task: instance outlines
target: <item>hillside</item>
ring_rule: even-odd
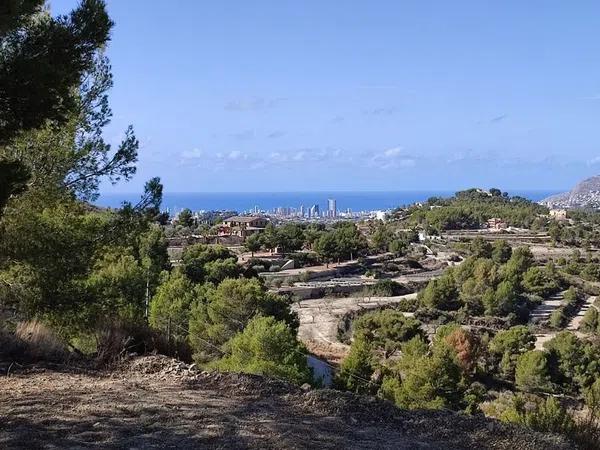
[[[543,199],[540,203],[551,208],[600,208],[600,176],[595,176],[584,180],[577,184],[571,191],[559,194]]]
[[[0,388],[0,448],[8,448],[37,448],[82,448],[90,446],[109,448],[342,448],[447,449],[480,448],[558,449],[574,448],[561,437],[538,433],[479,417],[473,418],[443,411],[406,411],[372,398],[329,390],[304,390],[286,383],[258,376],[199,372],[192,367],[166,357],[151,356],[134,359],[112,373],[32,368],[4,377]]]

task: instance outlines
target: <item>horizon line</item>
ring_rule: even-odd
[[[415,192],[458,192],[470,189],[478,189],[476,188],[460,188],[456,189],[415,189],[393,190],[304,190],[282,191],[193,191],[163,191],[163,194],[284,194],[307,193],[392,193]],[[516,191],[529,192],[544,192],[555,191],[560,192],[570,190],[567,188],[513,188],[503,189],[497,188],[504,192]],[[122,191],[120,192],[100,192],[99,195],[139,195],[141,191]]]

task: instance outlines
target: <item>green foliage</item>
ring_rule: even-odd
[[[514,311],[518,298],[518,290],[512,281],[502,281],[498,285],[494,294],[494,300],[492,305],[486,305],[486,312],[490,315],[505,315]]]
[[[143,317],[146,282],[146,277],[143,269],[129,249],[114,248],[105,252],[102,256],[94,265],[90,274],[83,282],[81,287],[84,294],[91,295],[94,301],[89,301],[86,309],[88,322],[87,327],[92,327],[93,323],[101,318],[121,319],[133,322]]]
[[[189,325],[190,341],[195,353],[195,359],[200,363],[206,363],[220,354],[223,345],[237,333],[242,331],[249,322],[257,315],[272,316],[279,320],[283,320],[295,330],[298,324],[296,317],[291,311],[288,302],[281,297],[268,292],[258,279],[226,279],[215,288],[206,289],[205,297],[194,304],[192,308]]]
[[[457,289],[451,272],[447,271],[444,275],[437,279],[431,280],[425,289],[419,292],[419,299],[422,304],[428,307],[444,310],[454,310],[460,308],[459,297],[459,293]]]
[[[593,353],[590,353],[591,348],[586,349],[586,345],[574,334],[568,331],[564,331],[559,333],[549,341],[544,344],[548,357],[549,366],[552,376],[554,382],[559,385],[568,392],[576,391],[578,385],[584,387],[588,385],[590,381],[590,376],[595,379],[595,361],[589,360],[594,358]],[[590,366],[590,361],[594,365]]]
[[[546,268],[536,267],[531,267],[523,274],[522,284],[523,288],[528,292],[542,297],[546,297],[554,293],[559,289],[559,285],[556,278],[557,278],[556,274]]]
[[[420,225],[425,228],[430,227],[438,230],[461,229],[471,229],[480,228],[489,218],[499,218],[505,221],[510,225],[521,227],[529,227],[540,214],[547,214],[547,208],[520,197],[515,197],[491,195],[476,189],[471,189],[466,191],[457,192],[454,197],[448,199],[432,198],[421,206],[412,207],[409,211],[410,215],[408,221],[409,225]]]
[[[163,332],[168,336],[180,340],[186,340],[188,335],[188,327],[192,303],[198,299],[202,299],[204,293],[192,284],[192,283],[180,270],[176,270],[171,273],[163,273],[163,279],[150,303],[149,322],[152,327]]]
[[[190,228],[190,227],[194,226],[195,222],[192,212],[189,208],[184,208],[179,214],[177,217],[177,221],[179,225]]]
[[[471,255],[475,258],[483,258],[487,259],[491,258],[492,254],[493,246],[487,241],[480,237],[477,237],[470,242],[469,248]]]
[[[247,325],[242,332],[238,333],[226,344],[225,356],[215,362],[211,366],[221,370],[250,373],[282,378],[299,384],[312,381],[312,374],[307,364],[306,350],[302,344],[297,341],[294,330],[282,321],[278,321],[273,317],[255,317]]]
[[[374,371],[374,367],[375,363],[372,351],[373,347],[368,340],[359,335],[355,337],[348,354],[341,363],[339,371],[334,381],[336,386],[341,389],[359,393],[371,393],[374,387],[370,381]]]
[[[364,315],[354,322],[354,336],[355,340],[368,342],[371,347],[376,350],[383,350],[386,357],[398,350],[402,344],[416,336],[424,336],[420,328],[421,324],[418,320],[410,317],[405,317],[403,313],[395,310],[382,310],[364,314]]]
[[[548,365],[547,356],[543,351],[530,350],[518,356],[515,371],[515,383],[518,388],[524,391],[531,392],[548,390],[551,386]]]
[[[112,86],[112,77],[108,60],[104,57],[98,57],[85,75],[84,81],[79,88],[79,99],[69,116],[59,123],[55,121],[46,123],[36,129],[21,134],[0,150],[0,157],[10,160],[17,159],[31,172],[30,187],[44,188],[49,185],[58,186],[85,200],[93,200],[97,198],[100,181],[102,177],[113,184],[121,180],[129,180],[136,171],[135,165],[139,144],[131,126],[126,130],[124,139],[115,149],[103,139],[103,129],[109,124],[112,115],[108,102],[108,92]]]
[[[388,251],[391,253],[395,256],[402,256],[406,254],[406,251],[408,247],[408,245],[404,240],[398,239],[394,239],[389,243],[388,247]]]
[[[545,399],[541,399],[533,397],[526,397],[521,394],[513,396],[511,404],[503,412],[499,418],[504,421],[528,427],[534,430],[542,432],[569,434],[574,430],[575,422],[566,409],[561,406],[559,401],[553,397],[548,397]]]
[[[401,295],[407,290],[401,284],[389,279],[381,279],[376,281],[376,283],[372,285],[367,288],[367,295],[372,296],[388,297]]]
[[[383,252],[387,251],[392,241],[393,235],[392,230],[384,223],[378,223],[374,232],[372,233],[371,238],[372,245],[375,250],[379,252]]]
[[[552,265],[544,269],[534,268],[530,269],[533,263],[533,257],[529,249],[525,247],[518,248],[513,252],[504,244],[496,245],[496,260],[491,259],[494,247],[482,240],[476,239],[471,244],[474,255],[467,258],[460,266],[449,269],[438,279],[430,281],[424,290],[418,294],[422,305],[443,310],[455,310],[460,308],[468,314],[481,315],[507,316],[514,313],[522,320],[526,319],[527,309],[531,303],[522,293],[521,282],[525,272],[528,276],[526,282],[527,287],[536,292],[554,292],[558,287],[558,277]],[[498,262],[506,260],[505,265]]]
[[[578,300],[578,296],[577,291],[573,286],[570,286],[567,290],[564,295],[564,299],[565,301],[568,305],[572,305],[576,304]]]
[[[561,329],[565,326],[567,319],[563,308],[558,308],[551,313],[549,320],[549,324],[551,328],[557,329]]]
[[[586,312],[581,322],[579,330],[586,333],[597,333],[599,330],[599,319],[598,310],[592,305]]]
[[[283,253],[299,250],[303,247],[304,241],[304,232],[301,226],[293,223],[287,223],[276,229],[276,239],[277,247],[279,247]]]
[[[401,358],[395,370],[397,375],[388,375],[384,380],[384,389],[382,393],[386,398],[393,399],[398,406],[410,409],[428,408],[433,409],[458,406],[462,396],[462,381],[461,370],[457,362],[454,352],[446,345],[435,346],[431,354],[426,355],[420,354],[423,348],[411,341],[407,345],[409,351]],[[397,381],[390,381],[387,377],[395,377]]]
[[[42,1],[28,0],[17,4],[12,0],[0,6],[0,87],[0,141],[0,146],[5,144],[20,133],[40,127],[47,120],[63,123],[71,112],[77,108],[80,80],[93,66],[98,53],[108,41],[112,23],[107,14],[104,2],[99,0],[85,0],[66,17],[53,18],[48,14],[38,14]]]
[[[314,248],[315,252],[324,260],[328,263],[332,261],[337,258],[339,254],[337,242],[334,234],[330,232],[326,232],[321,235],[315,243]]]
[[[510,258],[503,267],[503,278],[514,283],[516,286],[520,285],[524,273],[532,266],[534,261],[532,253],[528,247],[519,247],[514,249]]]
[[[226,248],[220,245],[214,245],[196,244],[186,248],[182,255],[182,264],[184,272],[193,283],[201,283],[208,281],[217,284],[226,278],[236,278],[241,274],[241,269],[237,264],[237,258]]]
[[[355,258],[363,254],[367,248],[367,243],[365,238],[360,232],[354,223],[346,222],[339,222],[333,229],[323,232],[314,245],[314,250],[321,258],[327,262],[335,260],[345,260]]]
[[[494,262],[498,264],[503,264],[507,262],[510,258],[512,254],[512,249],[510,245],[504,240],[498,240],[493,243],[491,257]]]
[[[147,288],[147,297],[154,295],[158,285],[161,272],[170,268],[169,256],[167,249],[167,241],[163,231],[159,226],[153,224],[148,231],[140,234],[138,240],[139,257],[143,268],[146,274]]]
[[[534,348],[535,337],[526,326],[516,326],[506,330],[498,332],[490,341],[488,347],[490,353],[495,360],[495,364],[498,365],[504,376],[510,379],[514,378],[514,373],[518,357],[522,354]]]
[[[254,253],[260,250],[261,246],[262,246],[262,242],[259,234],[252,234],[246,238],[245,243],[244,241],[244,246],[246,250],[251,252],[252,257],[254,257]]]
[[[0,218],[4,209],[10,198],[25,191],[27,187],[27,183],[30,178],[30,172],[24,164],[20,161],[0,160]]]

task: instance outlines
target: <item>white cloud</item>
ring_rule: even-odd
[[[394,158],[398,156],[402,153],[402,147],[395,147],[385,150],[383,153],[386,158]]]
[[[416,159],[405,153],[403,147],[397,146],[385,150],[371,155],[367,162],[369,166],[381,169],[403,169],[415,167],[417,163]]]
[[[204,152],[200,149],[198,148],[194,148],[190,150],[186,150],[181,153],[181,158],[186,159],[195,159],[200,158],[204,156]]]
[[[238,150],[233,150],[235,151],[231,151],[227,156],[228,159],[232,160],[247,159],[247,155],[243,154]]]

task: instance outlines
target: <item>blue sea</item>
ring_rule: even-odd
[[[336,199],[337,211],[345,211],[349,209],[355,212],[361,211],[384,210],[424,201],[433,196],[448,197],[453,195],[455,191],[385,191],[377,192],[373,191],[359,192],[316,192],[253,192],[199,193],[186,193],[166,192],[163,196],[163,201],[161,209],[166,210],[174,214],[187,207],[193,211],[210,210],[231,210],[241,212],[253,210],[271,211],[275,208],[282,207],[299,208],[302,204],[306,209],[315,204],[319,205],[321,211],[326,210],[328,199]],[[116,194],[102,194],[96,203],[101,206],[112,207],[119,207],[125,200],[134,203],[139,199],[139,194],[128,193]],[[534,201],[538,201],[544,198],[559,192],[547,190],[508,191],[510,195],[518,195]]]

